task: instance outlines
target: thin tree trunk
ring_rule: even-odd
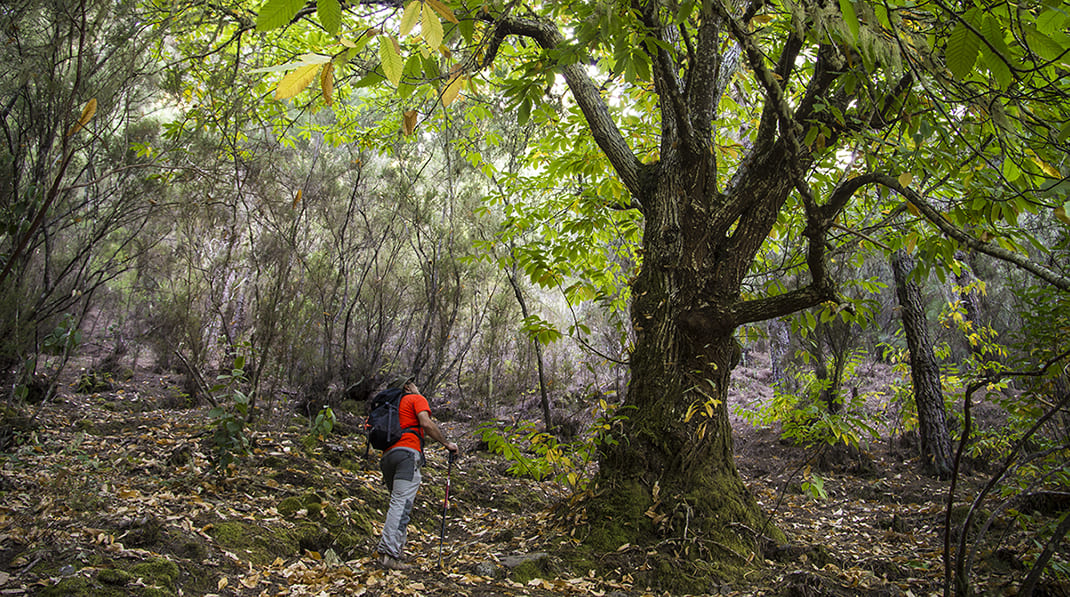
[[[544,370],[544,357],[541,343],[536,339],[532,339],[536,353],[537,368],[539,383],[541,404],[546,432],[551,432],[553,428],[551,417],[551,412]],[[526,320],[530,314],[524,297],[518,281],[516,273],[511,271],[507,275],[509,281],[513,289],[516,298],[521,309],[522,316]]]
[[[962,303],[965,317],[969,325],[966,335],[966,339],[970,352],[979,360],[983,362],[989,358],[978,342],[971,337],[975,334],[979,334],[981,329],[987,325],[983,320],[983,294],[978,287],[979,281],[969,263],[969,257],[964,251],[957,251],[954,258],[961,263],[959,271],[955,276],[955,282],[958,289],[959,298]]]
[[[790,344],[790,326],[781,318],[769,320],[768,324],[770,361],[774,388],[782,392],[788,389],[788,381],[785,370]]]
[[[918,415],[922,457],[927,469],[941,478],[946,478],[951,474],[953,461],[950,437],[947,425],[939,369],[933,350],[923,306],[920,288],[911,278],[916,261],[902,249],[892,255],[892,265],[905,333],[910,354],[911,375]]]

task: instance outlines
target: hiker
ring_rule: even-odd
[[[421,480],[420,466],[424,463],[422,448],[425,435],[440,443],[455,456],[459,451],[457,444],[448,441],[431,417],[428,402],[411,380],[403,384],[403,394],[399,407],[400,427],[407,431],[394,443],[384,451],[380,463],[384,481],[390,492],[390,503],[386,514],[381,540],[377,548],[380,564],[391,569],[399,570],[409,568],[402,560],[410,515]]]

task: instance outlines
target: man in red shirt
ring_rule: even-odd
[[[409,566],[402,561],[407,534],[407,527],[413,505],[421,480],[420,467],[423,463],[423,442],[425,435],[440,443],[455,455],[459,450],[458,445],[447,440],[439,428],[431,418],[428,402],[413,382],[409,381],[402,386],[405,393],[399,404],[399,420],[401,428],[408,431],[402,434],[402,438],[386,450],[381,458],[380,465],[384,480],[391,494],[382,534],[377,550],[380,564],[390,569],[404,569]]]

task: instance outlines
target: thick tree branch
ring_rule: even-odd
[[[739,302],[732,306],[729,311],[730,321],[736,326],[772,319],[807,309],[827,301],[836,301],[836,296],[832,288],[817,284],[812,284],[805,287],[779,295]]]
[[[827,202],[819,208],[817,224],[825,230],[829,229],[833,224],[834,220],[850,201],[856,191],[865,186],[879,181],[883,175],[875,173],[867,173],[849,179],[841,183],[834,189]]]
[[[586,118],[596,142],[605,154],[626,187],[635,199],[641,202],[645,196],[641,181],[640,172],[641,163],[628,145],[609,112],[608,107],[595,84],[579,62],[559,63],[560,69],[571,91],[572,95]],[[492,63],[502,40],[509,36],[516,35],[533,39],[545,50],[560,49],[565,39],[553,23],[538,19],[504,16],[493,20],[493,26],[487,45],[487,55],[483,65]]]
[[[717,89],[723,84],[727,84],[727,80],[723,77],[718,76],[726,56],[722,55],[719,45],[719,30],[714,19],[704,19],[697,32],[697,52],[690,66],[688,76],[687,102],[696,128],[700,133],[708,138],[712,129],[712,121],[716,114],[717,101],[723,88]]]
[[[690,116],[684,100],[684,86],[678,75],[678,67],[669,51],[659,42],[651,54],[655,86],[662,101],[662,127],[664,131],[675,130],[683,139],[685,143],[692,144],[695,138]],[[636,0],[632,5],[640,13],[644,25],[652,36],[664,43],[670,42],[666,35],[667,31],[662,24],[658,15],[658,5],[654,2],[640,2]],[[666,142],[673,143],[672,135],[666,134]]]
[[[962,244],[971,249],[1010,263],[1036,276],[1063,291],[1070,291],[1070,278],[1031,260],[1027,256],[1005,249],[994,243],[985,242],[967,233],[947,220],[943,215],[914,190],[904,186],[896,178],[886,175],[873,175],[873,181],[896,191],[919,210],[926,220],[935,226],[946,236]]]
[[[733,17],[719,0],[712,0],[709,4],[718,17],[727,25],[732,35],[740,45],[759,83],[765,91],[768,110],[775,111],[779,124],[780,136],[785,140],[789,155],[788,160],[795,188],[802,198],[808,213],[816,209],[816,202],[803,174],[804,160],[808,160],[809,153],[803,146],[800,140],[803,129],[797,119],[787,99],[780,81],[787,78],[767,68],[764,56],[743,24]],[[792,43],[802,44],[793,33],[786,44],[779,67],[789,69],[793,66],[783,57],[792,55],[799,50]],[[828,83],[823,80],[824,69],[818,69],[810,86],[812,88],[827,87]]]

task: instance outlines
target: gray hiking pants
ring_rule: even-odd
[[[377,549],[379,553],[386,554],[396,558],[402,558],[407,535],[407,526],[416,495],[421,482],[420,464],[423,456],[415,450],[408,448],[395,448],[385,453],[380,462],[380,466],[384,481],[390,492],[390,501],[385,520],[382,535]]]

